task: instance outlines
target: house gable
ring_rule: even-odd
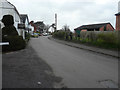
[[[83,31],[81,30],[94,31],[107,31],[108,29],[111,30],[109,29],[114,30],[113,26],[109,23],[102,23],[100,24],[93,24],[87,25],[83,25],[79,27],[74,29],[75,31],[78,30]],[[107,27],[107,25],[108,25],[108,26]]]
[[[29,23],[29,20],[27,14],[20,14],[20,18],[22,23]]]

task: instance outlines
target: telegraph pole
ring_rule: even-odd
[[[55,14],[55,32],[57,29],[57,14]]]

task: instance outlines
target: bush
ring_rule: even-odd
[[[9,36],[14,36],[18,35],[18,33],[15,27],[11,25],[12,26],[7,26],[2,28],[2,36],[6,35]]]
[[[22,49],[24,49],[26,45],[25,39],[24,41],[22,36],[18,36],[18,33],[16,29],[13,25],[14,24],[14,20],[12,15],[4,15],[2,19],[3,24],[4,22],[5,27],[2,28],[2,42],[9,42],[9,45],[4,46],[3,44],[2,49],[3,52],[14,51]]]
[[[118,36],[117,38],[114,32],[109,32],[107,33],[99,33],[98,35],[98,39],[102,39],[104,42],[105,43],[112,44],[116,44],[117,42]]]
[[[20,50],[25,48],[26,44],[25,39],[24,41],[22,36],[6,36],[8,37],[4,37],[4,41],[7,42],[9,42],[9,45],[3,45],[2,48],[3,53],[4,52],[13,51]]]
[[[25,40],[28,42],[30,39],[31,35],[29,33],[25,32]]]
[[[14,24],[14,20],[12,15],[4,15],[2,21],[3,22],[5,26],[9,26]]]
[[[85,39],[86,37],[87,32],[80,32],[80,37],[81,39]]]
[[[61,39],[64,39],[65,35],[65,31],[60,30],[62,31],[57,31],[52,34],[53,37]]]

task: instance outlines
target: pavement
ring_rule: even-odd
[[[51,67],[43,60],[39,57],[37,55],[33,48],[29,45],[24,49],[19,51],[11,52],[3,54],[2,55],[2,86],[3,90],[5,88],[52,88],[56,86],[54,84],[58,83],[63,79],[60,77],[56,77],[53,72]]]
[[[98,53],[110,56],[118,58],[120,58],[120,54],[119,51],[111,50],[100,48],[92,46],[85,45],[83,44],[79,44],[71,42],[58,39],[54,38],[50,36],[50,37],[47,38],[54,41],[55,41],[59,43],[73,47],[86,50]]]

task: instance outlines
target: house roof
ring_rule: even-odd
[[[119,11],[116,15],[115,13],[116,16],[120,15],[120,13]]]
[[[20,17],[20,15],[17,9],[13,4],[6,0],[4,0],[14,7],[14,9],[17,13],[19,15]]]
[[[22,23],[25,23],[26,19],[27,19],[29,23],[28,15],[26,14],[20,14],[20,18]]]
[[[45,24],[44,25],[43,21],[39,21],[34,23],[37,27],[40,26],[44,26]]]
[[[101,23],[99,24],[95,24],[83,25],[79,27],[74,29],[75,30],[90,29],[98,29],[102,27],[108,25],[106,24],[110,24],[112,26],[110,23]]]
[[[6,0],[0,0],[0,7],[6,9],[14,9],[19,16],[20,16],[19,12],[18,11],[14,5],[8,1]],[[12,7],[7,6],[9,5],[5,6],[3,5],[7,5],[4,3],[6,3],[12,6]]]
[[[35,22],[34,24],[38,24],[39,25],[44,24],[43,21],[37,21],[39,22]]]

